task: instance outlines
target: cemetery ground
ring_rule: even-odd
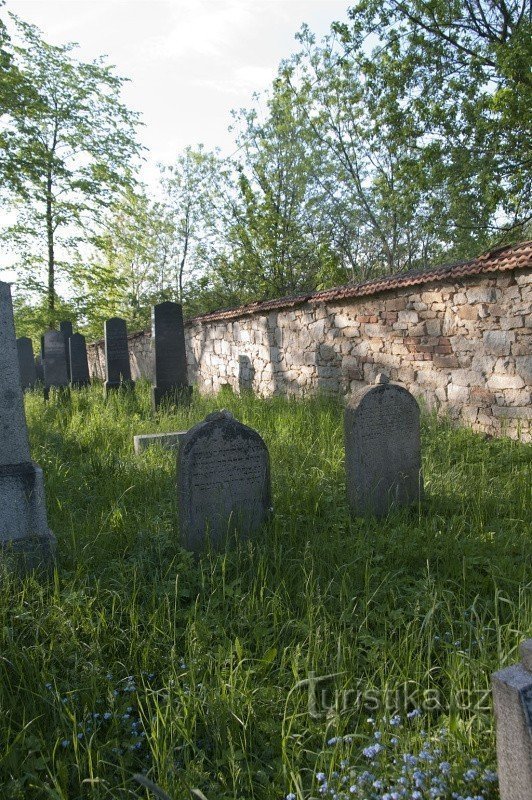
[[[426,798],[496,798],[494,724],[489,695],[491,672],[518,660],[517,647],[532,629],[531,447],[505,439],[491,440],[423,414],[422,441],[425,499],[421,506],[392,513],[384,520],[349,518],[345,493],[342,405],[333,399],[260,399],[223,392],[217,397],[194,397],[190,407],[152,413],[148,385],[139,384],[134,393],[113,393],[105,402],[101,385],[45,400],[35,391],[25,395],[32,454],[45,472],[49,524],[58,539],[58,568],[52,580],[2,578],[0,589],[0,796],[7,800],[156,797],[132,776],[145,774],[173,800],[203,795],[210,800],[280,800],[285,797]],[[274,514],[258,536],[223,553],[206,553],[197,562],[178,545],[174,454],[155,448],[134,456],[133,434],[185,430],[222,406],[261,434],[270,450]]]

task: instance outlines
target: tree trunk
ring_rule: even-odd
[[[48,279],[47,302],[48,308],[50,315],[50,323],[53,323],[53,318],[55,307],[55,267],[54,244],[53,215],[52,176],[50,170],[47,176],[46,201],[46,221],[47,235],[48,257]]]

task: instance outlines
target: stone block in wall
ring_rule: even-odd
[[[518,375],[512,375],[505,373],[503,374],[495,374],[491,375],[486,384],[489,389],[520,389],[524,387],[525,383],[522,377]]]
[[[528,420],[532,420],[532,408],[528,405],[523,407],[509,406],[501,406],[495,405],[491,407],[491,409],[494,416],[500,418],[506,418]]]
[[[532,355],[528,354],[530,355],[518,356],[515,359],[515,363],[516,373],[520,375],[524,380],[528,384],[532,384]]]
[[[515,331],[491,330],[483,331],[483,345],[486,353],[499,356],[503,356],[510,353],[512,344],[515,342]]]
[[[498,297],[498,291],[495,287],[483,286],[475,286],[477,287],[472,287],[466,290],[466,296],[468,303],[492,303],[497,301]]]

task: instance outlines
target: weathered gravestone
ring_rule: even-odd
[[[157,446],[167,450],[178,451],[181,440],[186,435],[187,431],[180,432],[161,433],[138,435],[134,435],[134,450],[137,455],[153,446]]]
[[[43,360],[40,352],[35,358],[35,364],[36,378],[37,382],[43,384],[44,382],[44,369]]]
[[[167,400],[171,402],[190,402],[191,388],[188,384],[185,342],[182,308],[180,304],[172,302],[165,302],[154,307],[152,313],[152,337],[154,344],[155,366],[155,382],[152,388],[152,400],[153,410],[157,409],[163,400]]]
[[[122,388],[134,388],[134,383],[131,377],[131,373],[128,341],[127,326],[125,320],[118,318],[113,318],[105,322],[105,350],[106,372],[105,392]]]
[[[17,347],[21,386],[23,390],[34,388],[37,380],[32,341],[29,337],[22,337],[17,339]]]
[[[1,436],[0,459],[0,557],[3,563],[21,570],[52,564],[55,541],[48,527],[45,506],[42,469],[31,461],[20,379],[10,288],[8,284],[0,282],[0,426]]]
[[[499,671],[492,676],[492,684],[494,707],[496,719],[497,753],[500,799],[505,800],[532,800],[532,638],[521,644],[521,663]]]
[[[68,379],[71,380],[70,367],[70,358],[69,341],[73,334],[73,327],[72,322],[68,321],[61,321],[59,327],[60,331],[63,335],[65,348],[65,355],[67,367],[67,371]]]
[[[79,388],[90,385],[90,378],[87,351],[85,338],[82,334],[76,333],[71,336],[69,340],[69,353],[71,385]]]
[[[235,531],[244,536],[258,529],[265,520],[270,510],[271,502],[269,456],[265,443],[256,431],[240,423],[227,411],[221,411],[210,415],[202,422],[190,429],[180,442],[177,467],[177,484],[181,534],[184,547],[199,554],[210,540],[214,548],[220,548]]]
[[[390,509],[415,503],[421,498],[423,490],[421,467],[419,408],[415,398],[403,387],[390,383],[385,375],[379,375],[375,385],[366,387],[357,392],[349,402],[344,416],[346,473],[348,502],[353,515],[373,514],[377,516],[385,516]]]
[[[51,388],[64,389],[69,385],[63,335],[60,331],[49,330],[45,333],[43,338],[44,350],[44,389],[45,397],[49,397],[49,392]]]

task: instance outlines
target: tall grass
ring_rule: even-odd
[[[217,397],[195,397],[190,407],[151,415],[147,386],[139,385],[136,392],[103,400],[100,387],[74,392],[70,400],[26,396],[33,458],[44,468],[50,525],[58,540],[58,569],[51,582],[3,578],[0,588],[0,797],[8,799],[154,797],[132,776],[143,773],[174,800],[200,789],[209,800],[279,800],[291,792],[297,798],[318,797],[324,779],[345,763],[364,770],[363,747],[373,740],[378,721],[419,707],[420,717],[403,727],[399,746],[411,751],[443,726],[449,730],[441,756],[465,768],[473,756],[494,767],[493,719],[486,695],[490,672],[517,659],[517,645],[532,630],[530,505],[531,469],[530,447],[507,440],[487,440],[467,430],[454,430],[430,416],[423,419],[423,451],[426,498],[421,507],[393,513],[385,520],[351,519],[346,509],[341,406],[333,400],[260,399],[223,393]],[[259,535],[222,554],[206,553],[197,564],[180,546],[176,520],[175,464],[172,455],[156,448],[134,456],[133,434],[186,429],[220,406],[260,432],[270,449],[275,515]],[[463,791],[457,776],[451,790]]]

